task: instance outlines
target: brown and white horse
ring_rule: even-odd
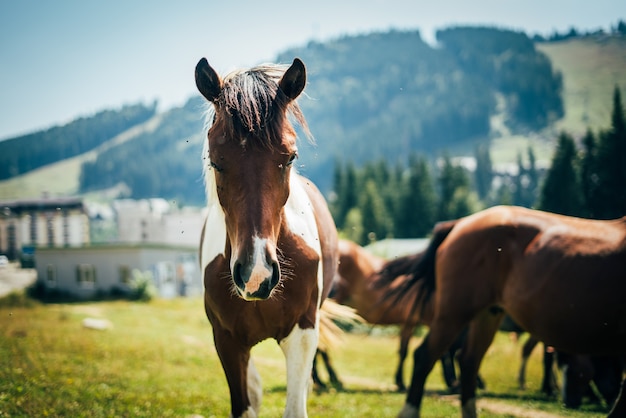
[[[305,66],[297,57],[289,67],[267,65],[234,72],[222,79],[203,57],[196,66],[195,77],[198,90],[212,104],[207,120],[209,124],[204,154],[208,215],[202,232],[200,256],[205,288],[205,312],[212,325],[215,345],[229,385],[232,417],[257,417],[262,395],[259,376],[250,357],[251,348],[260,341],[271,338],[277,341],[286,358],[287,378],[285,417],[306,417],[307,394],[313,360],[318,342],[320,306],[328,294],[337,266],[337,239],[335,225],[323,197],[311,182],[297,174],[293,166],[297,156],[296,131],[288,118],[293,117],[308,135],[306,122],[295,100],[304,89],[306,81]]]

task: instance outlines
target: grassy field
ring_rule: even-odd
[[[212,342],[210,326],[204,315],[201,298],[156,300],[149,303],[111,302],[22,306],[22,302],[0,304],[0,417],[84,416],[95,417],[187,417],[195,414],[207,417],[223,417],[229,415],[229,399],[227,385]],[[347,333],[343,344],[332,352],[335,365],[346,389],[311,393],[308,410],[311,417],[394,417],[404,404],[404,395],[395,392],[392,384],[398,340],[392,329],[373,328],[370,333]],[[598,417],[607,414],[602,407],[584,405],[583,411],[574,412],[563,409],[557,400],[549,400],[538,394],[541,374],[539,352],[534,353],[528,369],[528,390],[517,390],[515,380],[521,346],[502,333],[488,352],[481,371],[487,383],[487,390],[479,392],[481,417]],[[264,394],[261,417],[281,417],[285,397],[285,368],[282,354],[274,341],[266,341],[253,349],[253,356],[263,380]],[[460,415],[455,396],[446,395],[438,367],[430,375],[423,407],[423,417],[455,417]],[[84,328],[81,324],[86,317],[108,319],[113,327],[103,331]],[[408,379],[412,361],[408,360],[406,373]]]
[[[6,200],[23,198],[28,197],[39,197],[44,193],[48,193],[52,195],[72,195],[78,193],[80,171],[83,161],[90,156],[96,154],[88,153],[87,154],[64,160],[40,168],[19,176],[16,176],[8,180],[0,181],[0,200]]]
[[[623,98],[626,92],[626,37],[592,37],[581,39],[573,39],[560,42],[544,43],[537,44],[537,48],[548,56],[551,60],[555,69],[562,73],[564,82],[563,97],[566,113],[564,118],[557,122],[555,129],[566,130],[576,135],[582,135],[589,126],[595,133],[600,129],[610,128],[613,92],[615,87],[619,85]]]

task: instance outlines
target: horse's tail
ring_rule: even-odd
[[[323,303],[320,310],[320,320],[318,348],[322,350],[326,351],[336,346],[341,342],[344,331],[337,324],[336,322],[350,324],[365,323],[364,319],[359,316],[353,308],[339,304],[331,299],[327,298]]]
[[[430,298],[435,290],[436,274],[435,270],[436,254],[439,247],[451,232],[458,220],[438,222],[433,229],[433,235],[426,249],[422,252],[390,261],[383,266],[375,283],[376,288],[388,288],[382,299],[387,300],[392,299],[396,304],[402,299],[411,295],[415,295],[413,311],[419,306],[423,309],[424,305]],[[390,286],[399,276],[407,276],[396,286]]]

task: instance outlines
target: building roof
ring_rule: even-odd
[[[18,214],[25,212],[42,211],[69,209],[76,209],[85,210],[82,198],[78,197],[43,197],[43,198],[12,200],[0,201],[0,216],[6,216]]]

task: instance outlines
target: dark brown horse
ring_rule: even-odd
[[[208,212],[201,239],[201,261],[204,277],[206,314],[212,325],[215,345],[230,388],[231,417],[257,417],[262,395],[259,376],[250,357],[251,347],[268,338],[275,338],[286,357],[287,381],[285,417],[306,417],[307,390],[318,339],[320,305],[328,295],[338,262],[336,228],[323,197],[312,183],[297,174],[293,166],[297,156],[296,133],[288,117],[292,117],[308,132],[305,120],[295,100],[306,86],[305,65],[297,58],[289,68],[270,65],[232,73],[222,79],[203,58],[195,69],[196,84],[201,94],[212,104],[208,118],[209,126],[204,156]]]
[[[409,280],[406,286],[419,285],[424,296],[424,305],[430,305],[434,313],[428,335],[414,354],[414,369],[410,387],[400,417],[418,417],[426,379],[435,362],[469,323],[468,339],[461,354],[461,403],[463,417],[476,417],[475,400],[476,376],[480,363],[497,330],[505,311],[522,327],[540,340],[564,352],[621,356],[626,355],[626,218],[607,221],[581,219],[517,207],[497,206],[460,219],[452,230],[435,228],[435,233],[422,261],[415,269],[414,280]],[[626,395],[622,381],[622,392],[608,417],[626,417]]]

